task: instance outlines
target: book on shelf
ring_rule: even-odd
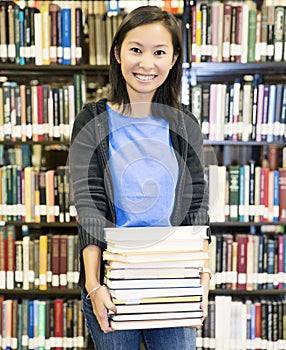
[[[210,45],[212,62],[235,62],[239,63],[272,61],[279,62],[285,61],[284,46],[285,48],[285,38],[284,34],[285,28],[284,22],[285,14],[285,9],[281,3],[272,4],[265,1],[261,4],[249,1],[242,4],[238,2],[231,2],[224,4],[215,1],[209,5],[203,2],[198,2],[191,6],[192,22],[192,33],[191,37],[192,53],[191,62],[206,62],[206,46]],[[209,45],[206,44],[206,40],[207,16],[209,12],[211,17],[209,32],[211,33]]]

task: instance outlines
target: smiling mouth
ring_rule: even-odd
[[[146,75],[138,74],[134,73],[134,75],[138,80],[143,81],[149,81],[153,80],[156,76],[157,75]]]

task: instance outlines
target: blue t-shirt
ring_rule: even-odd
[[[150,116],[140,118],[126,117],[116,112],[107,105],[110,134],[109,139],[109,146],[110,166],[114,189],[114,202],[116,214],[116,227],[123,227],[167,226],[171,226],[170,219],[173,210],[175,195],[175,190],[177,182],[179,169],[172,145],[169,133],[169,124],[166,120],[157,118]]]

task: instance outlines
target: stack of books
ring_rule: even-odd
[[[114,303],[117,309],[117,313],[110,312],[110,323],[113,329],[118,330],[194,326],[201,325],[202,312],[201,305],[203,290],[200,284],[200,269],[208,266],[209,255],[207,241],[207,226],[184,226],[180,227],[105,228],[105,237],[107,244],[107,248],[103,255],[105,262],[105,284],[109,289]]]

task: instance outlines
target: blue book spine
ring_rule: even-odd
[[[63,58],[62,63],[65,64],[71,64],[71,9],[69,8],[64,8],[61,10],[62,16],[62,40],[63,54]]]
[[[244,192],[244,167],[242,166],[240,166],[239,173],[239,220],[240,222],[244,222],[244,207],[245,203]]]
[[[268,107],[269,95],[270,85],[266,84],[264,86],[263,105],[262,125],[261,140],[263,141],[267,141],[267,137],[268,131],[267,129],[268,125]]]
[[[284,135],[285,131],[286,117],[286,84],[285,86],[284,84],[283,89],[282,106],[281,105],[280,123],[281,129],[280,131],[279,140],[285,140],[285,136]]]
[[[108,13],[117,14],[119,11],[120,13],[119,2],[118,0],[108,0],[107,3],[107,11]]]
[[[23,349],[22,344],[23,325],[23,308],[21,303],[18,303],[17,308],[18,320],[17,337],[17,348],[18,350],[22,350]]]
[[[30,300],[28,304],[28,349],[30,350],[34,349],[34,301],[32,300]]]
[[[264,270],[263,268],[264,242],[264,237],[263,235],[259,235],[258,244],[258,282],[257,289],[259,290],[263,289],[263,274]]]
[[[279,172],[278,170],[274,170],[274,194],[273,211],[273,220],[274,222],[278,222],[279,220]]]
[[[275,111],[274,130],[274,136],[273,140],[276,141],[280,139],[281,129],[280,120],[280,116],[282,107],[283,89],[283,84],[277,84],[276,91]]]
[[[256,321],[256,313],[255,304],[251,304],[250,311],[250,339],[254,340],[255,339],[256,323],[255,325]],[[253,349],[255,349],[254,347]]]
[[[276,97],[276,85],[272,84],[273,85],[270,85],[269,93],[268,108],[268,127],[267,140],[268,142],[272,142],[274,138],[274,127],[275,117]]]
[[[24,65],[25,63],[25,57],[24,52],[25,48],[24,39],[24,12],[23,10],[19,10],[19,27],[20,39],[20,43],[19,56],[20,54],[19,60],[19,64]]]

